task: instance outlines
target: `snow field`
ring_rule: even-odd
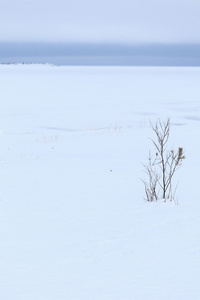
[[[0,233],[1,241],[0,254],[1,276],[0,293],[3,300],[45,300],[63,299],[143,300],[150,299],[198,300],[200,296],[199,280],[200,276],[199,202],[198,193],[198,173],[200,146],[198,140],[200,128],[199,122],[200,118],[199,86],[200,68],[78,67],[55,67],[46,65],[14,66],[0,66],[1,93],[0,116]],[[148,138],[153,136],[148,121],[168,117],[172,118],[171,143],[174,147],[183,146],[186,151],[186,159],[176,178],[179,182],[177,193],[179,204],[169,203],[147,203],[143,200],[144,190],[140,178],[144,176],[141,163],[146,161],[151,142]]]

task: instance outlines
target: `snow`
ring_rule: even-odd
[[[0,297],[5,300],[53,300],[57,299],[84,300],[93,299],[98,300],[154,300],[159,299],[200,300],[200,244],[199,231],[200,227],[199,180],[199,162],[200,144],[198,140],[200,132],[200,91],[199,86],[200,68],[134,67],[56,67],[49,65],[0,65],[0,200],[0,260],[1,272]],[[170,143],[175,147],[183,146],[186,153],[186,158],[175,179],[180,182],[177,190],[178,204],[167,202],[148,203],[144,201],[144,188],[140,179],[144,176],[142,163],[146,162],[148,151],[152,146],[149,138],[153,134],[149,126],[149,119],[153,122],[158,118],[162,119],[171,116],[172,123]]]

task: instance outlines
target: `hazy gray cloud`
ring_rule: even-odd
[[[200,0],[88,0],[0,0],[0,41],[36,41],[49,42],[53,41],[70,42],[101,42],[134,43],[200,43],[200,37],[199,31],[200,27]]]

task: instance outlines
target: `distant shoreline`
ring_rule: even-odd
[[[200,66],[200,44],[154,44],[132,45],[108,44],[77,44],[49,43],[0,43],[0,64],[23,63],[41,63],[67,66],[147,66]]]
[[[17,64],[48,64],[58,66],[164,66],[168,66],[199,67],[200,65],[200,60],[188,59],[181,58],[179,59],[167,58],[161,59],[163,58],[141,57],[118,57],[120,58],[112,57],[105,57],[101,58],[95,57],[83,57],[81,58],[73,57],[18,57],[10,58],[0,58],[0,64],[4,65]]]

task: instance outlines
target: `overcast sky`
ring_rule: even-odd
[[[90,42],[145,43],[200,43],[200,0],[0,0],[0,42],[9,41],[17,41],[22,42],[35,41],[50,42],[54,41],[59,42]]]

